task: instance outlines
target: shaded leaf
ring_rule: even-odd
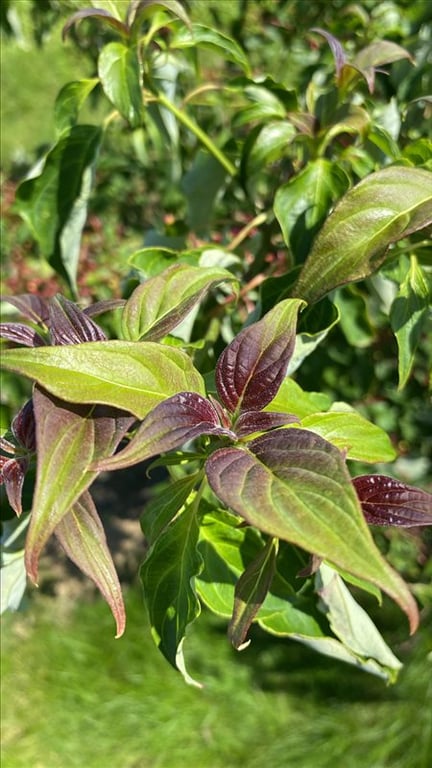
[[[221,425],[218,414],[210,401],[193,392],[182,392],[163,401],[148,414],[140,426],[132,440],[120,453],[99,462],[97,466],[99,470],[110,470],[128,467],[161,453],[174,450],[189,441],[201,435],[213,435],[228,436],[235,440],[235,434]]]
[[[143,116],[143,109],[142,80],[137,48],[127,46],[119,42],[111,42],[103,47],[98,60],[98,72],[104,92],[108,98],[120,113],[128,122],[132,128],[137,128],[142,124]]]
[[[208,235],[215,202],[225,182],[227,174],[226,170],[221,164],[218,159],[202,149],[197,152],[191,166],[183,177],[181,185],[184,192],[188,207],[188,214],[187,218],[190,229],[201,237]]]
[[[150,342],[128,342],[111,340],[103,342],[89,342],[77,345],[42,347],[36,350],[22,349],[5,350],[2,354],[2,364],[6,368],[33,379],[54,395],[71,402],[106,404],[126,410],[141,419],[161,401],[177,392],[189,390],[205,393],[204,383],[188,356],[180,350]]]
[[[405,527],[432,525],[432,495],[421,489],[413,487],[389,477],[382,475],[364,475],[354,478],[353,484],[359,499],[366,520],[369,524],[378,525],[387,525]]]
[[[7,458],[0,454],[0,484],[4,484],[8,501],[15,514],[19,517],[22,513],[22,493],[25,477],[28,467],[28,458]]]
[[[371,174],[344,196],[326,221],[316,238],[291,295],[301,296],[309,302],[314,302],[338,286],[367,277],[379,267],[384,260],[389,245],[425,227],[432,222],[432,174],[422,169],[392,166]]]
[[[137,341],[144,338],[148,341],[155,341],[165,336],[182,321],[209,290],[222,282],[232,282],[236,280],[232,274],[225,269],[196,267],[185,264],[175,264],[168,268],[162,273],[147,280],[136,288],[124,307],[122,317],[122,329],[124,336],[132,341]]]
[[[410,375],[414,361],[416,350],[430,313],[431,296],[426,276],[414,255],[412,255],[409,272],[400,287],[399,292],[392,304],[390,311],[390,322],[398,344],[398,358],[399,390],[404,387]]]
[[[70,82],[62,87],[56,99],[54,107],[54,120],[57,133],[60,134],[68,130],[77,123],[79,112],[89,95],[99,82],[99,78],[91,78]]]
[[[197,549],[199,528],[194,504],[190,504],[162,531],[149,550],[141,569],[141,576],[145,600],[148,610],[153,638],[159,649],[172,666],[182,672],[187,682],[193,682],[184,669],[182,654],[182,645],[187,627],[200,614],[200,605],[196,595],[194,581],[202,566],[202,561]]]
[[[309,162],[304,169],[285,184],[281,185],[277,190],[274,203],[274,211],[281,227],[285,242],[289,246],[297,261],[304,261],[309,251],[317,232],[322,225],[333,203],[340,198],[349,187],[349,180],[344,170],[333,162],[323,158],[319,158],[314,161]]]
[[[242,330],[220,356],[216,368],[216,384],[219,397],[226,408],[233,413],[240,410],[260,410],[266,406],[276,394],[283,379],[294,348],[297,313],[304,303],[300,300],[289,299],[280,303],[258,322]]]
[[[215,29],[199,24],[192,24],[190,29],[182,29],[176,34],[171,43],[171,47],[180,49],[189,48],[195,49],[200,48],[208,49],[213,51],[224,57],[225,60],[231,61],[241,67],[247,75],[250,71],[250,67],[248,58],[242,49],[235,40],[223,33]]]
[[[217,449],[206,461],[206,473],[212,490],[224,503],[251,524],[267,534],[290,542],[325,559],[331,564],[371,582],[391,596],[408,615],[412,633],[418,625],[417,607],[407,587],[399,575],[390,568],[377,549],[365,522],[344,461],[337,448],[313,433],[293,427],[265,434],[249,444],[249,449],[232,447]]]
[[[22,316],[36,324],[44,325],[48,321],[49,315],[49,301],[46,299],[33,294],[20,294],[22,295],[8,296],[4,295],[0,296],[0,301],[6,302],[17,308]]]
[[[168,486],[157,491],[150,500],[146,502],[145,509],[141,517],[141,525],[147,544],[151,546],[165,528],[169,525],[182,509],[191,495],[199,477],[198,473],[186,476],[174,481],[170,480]]]
[[[29,225],[37,241],[42,255],[47,258],[53,268],[67,280],[72,290],[76,293],[76,275],[79,256],[81,234],[85,223],[87,212],[87,204],[92,184],[92,171],[96,156],[102,137],[101,129],[95,126],[85,125],[77,125],[72,127],[68,134],[63,135],[47,155],[43,169],[39,176],[24,181],[17,190],[16,199],[17,210]]]
[[[68,556],[84,574],[93,580],[111,609],[116,623],[116,638],[120,637],[124,632],[126,620],[125,610],[121,588],[114,564],[108,547],[104,530],[91,496],[87,490],[75,503],[72,508],[57,525],[54,532]]]
[[[248,566],[238,581],[235,588],[235,595],[233,612],[228,631],[228,636],[235,648],[240,651],[245,645],[245,640],[249,629],[268,593],[272,582],[276,567],[277,540],[271,538],[258,555]]]
[[[75,13],[71,16],[63,27],[62,34],[63,39],[65,39],[70,29],[81,21],[86,18],[94,18],[102,21],[113,28],[123,36],[127,37],[129,33],[128,27],[109,12],[107,10],[95,8],[86,8]]]

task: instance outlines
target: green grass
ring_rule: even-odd
[[[316,655],[297,644],[257,635],[249,649],[237,655],[226,642],[224,625],[209,616],[196,625],[187,641],[188,670],[205,684],[203,691],[187,686],[159,655],[149,636],[138,591],[131,589],[127,596],[128,628],[124,639],[114,641],[112,620],[105,605],[98,601],[66,609],[63,602],[39,595],[24,613],[4,616],[2,658],[3,680],[3,768],[100,768],[107,766],[126,768],[268,768],[428,768],[432,754],[430,663],[427,659],[426,636],[418,638],[397,686],[387,689],[380,680]]]

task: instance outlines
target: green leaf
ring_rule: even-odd
[[[326,413],[317,413],[309,415],[302,419],[301,426],[320,435],[341,450],[346,458],[369,463],[390,462],[396,458],[396,453],[386,432],[379,427],[373,424],[356,412],[339,412],[331,411]]]
[[[141,525],[147,544],[149,545],[153,544],[162,532],[172,521],[186,503],[197,482],[199,476],[196,472],[195,474],[186,476],[175,481],[170,481],[167,487],[157,491],[153,497],[146,503],[144,512],[141,518]]]
[[[299,319],[298,331],[296,337],[294,351],[287,368],[287,375],[291,375],[300,367],[303,362],[325,339],[330,331],[339,321],[340,317],[338,308],[326,297],[316,305],[313,305],[306,308]]]
[[[148,341],[155,341],[165,336],[182,321],[209,290],[222,282],[232,282],[236,280],[232,274],[225,269],[196,267],[180,264],[176,264],[166,269],[162,274],[149,279],[135,289],[124,307],[122,317],[122,326],[123,336],[132,341],[137,341],[144,338]]]
[[[222,56],[226,60],[233,62],[243,69],[246,74],[250,74],[250,67],[248,58],[242,49],[235,40],[215,29],[199,24],[192,24],[191,30],[185,29],[181,29],[171,42],[171,47],[175,49],[195,48],[201,48],[213,51]]]
[[[134,0],[130,4],[128,11],[128,17],[134,17],[130,27],[135,33],[144,19],[154,15],[158,10],[166,11],[172,14],[182,21],[187,27],[191,27],[189,18],[182,4],[176,0]]]
[[[226,170],[216,158],[208,152],[201,149],[196,154],[192,164],[182,179],[182,186],[188,206],[188,223],[191,230],[201,237],[208,236],[215,202],[218,195],[221,191],[227,176]]]
[[[141,419],[162,400],[184,390],[194,391],[205,395],[204,382],[187,355],[180,350],[150,342],[127,342],[114,340],[102,342],[91,342],[67,346],[43,347],[35,349],[9,349],[2,352],[2,363],[5,368],[35,380],[52,394],[70,402],[107,404],[126,410]]]
[[[228,636],[235,648],[240,651],[249,644],[245,642],[247,633],[269,591],[275,571],[276,565],[277,539],[270,539],[265,546],[248,566],[236,584],[233,614],[228,631]]]
[[[251,132],[244,145],[241,163],[241,172],[247,186],[261,170],[265,166],[275,161],[284,156],[288,147],[296,135],[296,131],[293,125],[283,120],[277,120],[256,127],[258,128]]]
[[[414,255],[412,255],[409,271],[391,307],[390,314],[390,322],[397,341],[399,354],[398,358],[399,390],[405,386],[410,375],[414,361],[417,347],[430,315],[430,307],[431,295],[426,276]]]
[[[129,123],[132,128],[137,128],[142,124],[143,116],[143,104],[141,72],[137,49],[125,45],[119,42],[111,42],[104,46],[99,56],[98,65],[98,72],[104,92],[108,98],[120,113]]]
[[[16,197],[16,207],[21,216],[25,219],[38,243],[41,253],[58,273],[66,279],[73,292],[76,293],[76,275],[80,249],[80,241],[87,214],[87,206],[92,184],[92,171],[101,140],[102,134],[98,126],[78,125],[72,127],[67,135],[62,136],[46,157],[43,169],[40,175],[23,182],[18,189]]]
[[[211,488],[223,503],[261,531],[289,542],[325,559],[334,566],[371,582],[391,596],[408,615],[412,633],[418,625],[418,611],[408,587],[399,576],[385,561],[376,547],[362,514],[360,506],[343,458],[339,450],[319,436],[302,429],[287,428],[263,435],[250,443],[248,448],[232,447],[217,449],[206,461],[206,472]]]
[[[60,91],[55,101],[54,112],[55,127],[58,135],[63,133],[71,129],[76,124],[80,110],[89,95],[99,82],[98,78],[84,79],[67,83]]]
[[[114,564],[108,546],[103,526],[89,492],[85,491],[56,527],[54,532],[68,556],[84,574],[93,580],[111,609],[116,623],[116,639],[124,633],[126,621],[125,608],[120,584]]]
[[[196,619],[200,612],[200,604],[197,598],[194,583],[195,578],[201,570],[202,561],[197,548],[199,529],[196,506],[192,502],[166,527],[162,531],[149,550],[141,569],[141,578],[150,620],[152,634],[157,646],[172,666],[182,672],[187,682],[195,683],[184,670],[182,646],[188,625]]]
[[[273,400],[266,406],[265,410],[290,413],[294,413],[301,419],[318,411],[325,411],[330,407],[331,401],[327,394],[316,392],[305,392],[292,378],[285,378],[281,385],[277,394]]]
[[[38,568],[38,561],[41,550],[56,527],[93,481],[98,473],[90,469],[91,464],[97,459],[114,451],[117,445],[133,421],[131,417],[109,408],[91,408],[87,405],[71,405],[53,397],[36,386],[33,397],[36,426],[37,460],[37,470],[29,530],[26,541],[26,567],[29,577],[36,583]]]
[[[371,174],[344,196],[326,221],[316,238],[292,294],[303,298],[312,303],[340,285],[365,278],[377,269],[384,260],[389,245],[425,227],[432,222],[432,174],[420,168],[391,166]]]
[[[361,667],[365,664],[365,669],[387,679],[389,683],[394,682],[402,665],[389,648],[366,612],[354,599],[341,578],[333,569],[322,563],[316,577],[316,587],[323,604],[331,629],[347,650],[352,653],[355,658],[352,662]]]
[[[304,169],[285,184],[279,187],[275,196],[274,211],[281,227],[285,242],[289,246],[297,261],[303,262],[309,252],[315,236],[326,217],[331,206],[348,188],[349,180],[344,170],[334,163],[322,158],[308,163]]]

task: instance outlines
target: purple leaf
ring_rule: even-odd
[[[293,414],[265,411],[246,411],[241,413],[235,424],[235,432],[238,437],[244,437],[256,432],[261,432],[284,426],[291,423],[300,423],[298,417]]]
[[[122,299],[109,299],[96,302],[88,307],[84,308],[83,312],[88,316],[92,317],[122,307],[126,304],[126,300]]]
[[[29,401],[27,401],[14,418],[11,425],[11,430],[14,436],[19,443],[30,452],[34,452],[36,449],[36,438],[35,431],[36,427],[35,423],[33,402],[31,398]]]
[[[337,80],[343,67],[346,62],[346,58],[345,53],[341,44],[338,39],[328,32],[320,28],[312,28],[311,31],[319,34],[323,36],[327,41],[329,45],[333,55],[335,63],[336,72]]]
[[[100,470],[107,470],[118,469],[131,466],[161,453],[173,450],[187,442],[201,435],[214,435],[227,436],[234,440],[236,435],[225,427],[221,426],[218,414],[211,402],[200,395],[192,392],[181,392],[165,400],[154,408],[146,417],[133,438],[125,449],[116,455],[98,462],[95,466]]]
[[[1,296],[0,300],[7,302],[19,310],[20,314],[27,319],[36,324],[46,325],[49,317],[49,310],[48,308],[49,300],[33,294],[23,294],[16,296]]]
[[[244,329],[230,344],[221,355],[216,366],[216,386],[221,401],[230,412],[261,410],[274,398],[285,376],[288,364],[294,349],[296,333],[296,321],[299,308],[304,306],[304,302],[297,299],[289,299],[281,302],[268,313],[258,322]]]
[[[382,475],[365,475],[354,478],[353,483],[361,505],[367,523],[375,525],[408,527],[432,525],[432,495],[423,490],[413,487],[389,477]]]
[[[86,490],[73,506],[69,513],[65,515],[54,531],[67,555],[83,573],[93,580],[110,607],[116,622],[116,639],[124,633],[126,619],[125,610],[121,588],[118,577],[106,540],[105,532],[90,493]]]
[[[75,304],[59,294],[51,300],[49,307],[49,326],[51,340],[53,345],[62,345],[77,344],[85,342],[104,341],[108,338],[97,324]]]
[[[31,327],[22,323],[14,322],[0,323],[0,337],[12,342],[29,347],[44,346],[46,343],[42,336],[35,330]]]
[[[18,517],[22,514],[22,491],[25,477],[28,467],[28,462],[27,458],[7,458],[0,455],[0,484],[4,483],[7,497],[10,505]]]

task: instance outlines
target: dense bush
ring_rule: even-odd
[[[62,86],[52,112],[57,138],[16,192],[15,209],[27,225],[40,258],[49,264],[62,293],[6,292],[2,332],[4,369],[34,382],[31,397],[19,410],[1,444],[2,479],[9,504],[3,525],[6,604],[13,608],[20,602],[26,576],[37,582],[39,555],[53,533],[73,561],[95,581],[113,611],[119,636],[125,628],[124,598],[89,489],[99,473],[149,461],[167,468],[167,480],[143,512],[142,525],[148,548],[140,575],[154,638],[165,657],[191,681],[183,660],[183,639],[203,604],[230,620],[228,634],[235,648],[244,648],[252,622],[392,681],[401,666],[358,601],[364,590],[380,600],[381,590],[403,608],[413,633],[419,622],[418,602],[428,606],[428,541],[419,531],[432,523],[431,495],[426,491],[431,427],[426,395],[430,363],[430,227],[432,220],[432,146],[428,136],[430,70],[426,64],[430,33],[425,6],[396,3],[298,2],[214,3],[141,0],[128,3],[63,4],[74,11],[63,27],[66,44],[77,46],[91,75]],[[84,244],[89,230],[114,226],[117,252],[97,253],[103,267],[83,292]],[[396,527],[414,528],[414,568],[400,560]],[[37,36],[42,40],[60,6],[53,2],[35,7]],[[415,579],[410,588],[396,570]],[[93,122],[80,120],[84,108]]]

